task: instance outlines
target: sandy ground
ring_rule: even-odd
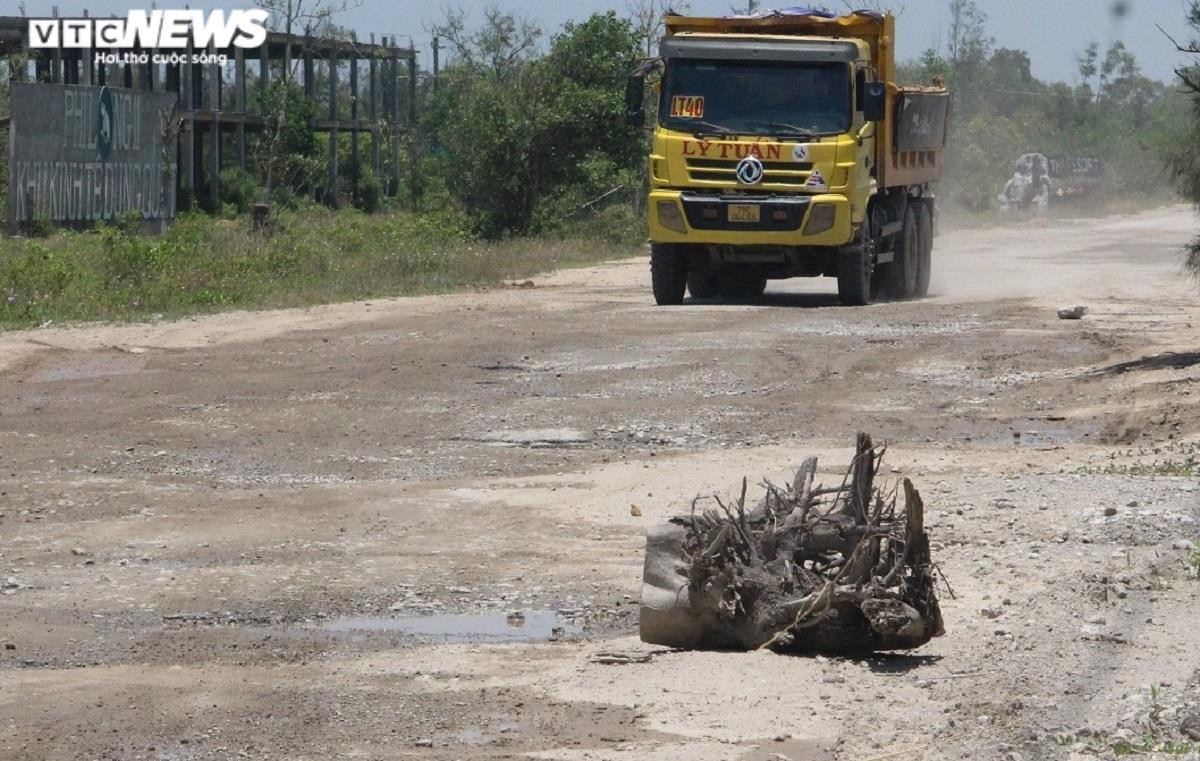
[[[1179,722],[1200,705],[1198,582],[1184,561],[1200,520],[1200,488],[1192,465],[1200,449],[1200,299],[1179,270],[1180,246],[1197,231],[1196,217],[1182,206],[1126,217],[942,234],[935,250],[935,296],[918,302],[837,308],[831,280],[778,283],[755,305],[650,306],[645,259],[552,274],[525,288],[123,326],[54,327],[0,336],[0,759],[713,759],[1043,759],[1112,755],[1112,741],[1180,740]],[[845,658],[664,650],[639,643],[636,630],[643,530],[708,491],[731,492],[743,474],[784,482],[805,454],[821,455],[826,482],[842,472],[858,429],[890,442],[887,476],[910,475],[926,495],[935,557],[953,589],[942,592],[947,634],[914,653]],[[1082,321],[1058,321],[1055,308],[1078,302],[1091,310]]]

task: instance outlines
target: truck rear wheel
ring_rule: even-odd
[[[840,303],[845,306],[862,306],[870,303],[872,292],[871,286],[875,248],[875,242],[869,214],[859,228],[858,238],[855,243],[838,253],[837,267],[838,295]]]
[[[920,242],[919,248],[920,254],[918,259],[916,288],[913,295],[918,298],[927,296],[931,278],[931,258],[933,243],[933,212],[932,201],[922,200],[914,205]]]
[[[687,285],[688,263],[680,248],[671,244],[651,243],[651,259],[652,291],[657,305],[678,305],[682,303]]]
[[[693,268],[688,271],[687,278],[687,290],[692,297],[698,299],[713,299],[719,295],[720,291],[718,275],[713,271]]]
[[[907,299],[916,295],[918,286],[919,265],[922,242],[914,209],[915,203],[908,203],[903,216],[903,225],[896,237],[893,260],[884,267],[885,287],[890,297],[896,299]]]

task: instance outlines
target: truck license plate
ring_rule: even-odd
[[[728,207],[728,220],[731,222],[752,223],[756,223],[760,221],[760,206],[753,204],[733,204]]]

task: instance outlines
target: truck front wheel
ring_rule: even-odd
[[[871,285],[876,241],[873,234],[869,214],[860,226],[857,241],[838,253],[837,269],[838,294],[840,303],[845,306],[861,306],[869,304],[871,299]]]
[[[688,262],[680,248],[671,244],[651,243],[651,259],[652,291],[657,305],[678,305],[682,303],[687,285],[688,273]]]

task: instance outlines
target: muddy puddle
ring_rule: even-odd
[[[1042,449],[1049,449],[1058,448],[1068,444],[1076,442],[1088,436],[1087,432],[1065,429],[1048,429],[1044,430],[1035,430],[1015,431],[1012,435],[1013,444],[1021,448]]]
[[[411,616],[347,617],[331,619],[320,624],[319,628],[328,632],[344,634],[396,633],[435,643],[541,641],[565,637],[580,633],[581,629],[571,618],[556,610],[543,609],[508,612],[497,612],[473,614],[438,614]]]
[[[37,372],[31,378],[31,382],[44,383],[89,380],[114,376],[131,375],[146,371],[146,358],[127,354],[93,353],[70,357]]]

